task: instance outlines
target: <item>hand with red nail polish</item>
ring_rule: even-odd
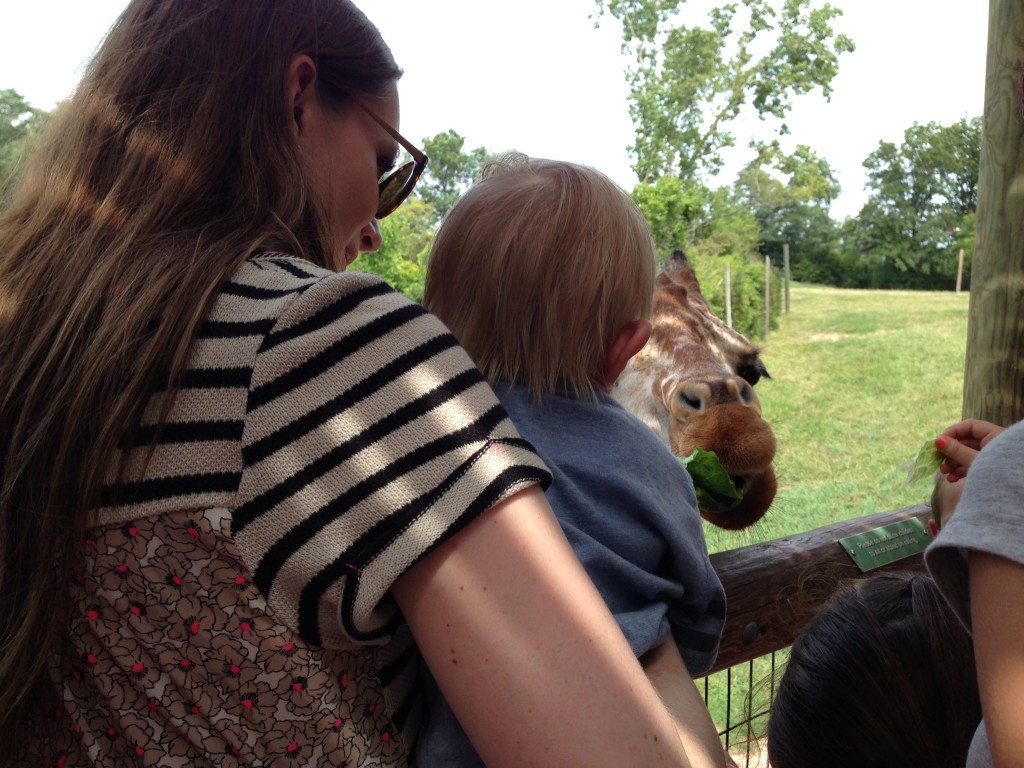
[[[936,448],[945,458],[938,470],[946,476],[949,482],[956,482],[964,478],[978,453],[993,439],[1005,429],[990,422],[977,419],[967,419],[948,427],[935,441]]]

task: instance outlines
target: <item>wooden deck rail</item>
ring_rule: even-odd
[[[712,554],[711,560],[723,583],[727,596],[727,618],[717,660],[712,673],[788,647],[800,630],[841,580],[864,575],[837,542],[842,538],[915,517],[926,523],[930,513],[927,503],[838,523],[804,533],[742,548]],[[923,558],[918,554],[870,572],[897,570],[924,571]]]

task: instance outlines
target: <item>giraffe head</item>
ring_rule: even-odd
[[[677,456],[689,456],[695,447],[714,452],[732,478],[744,499],[728,513],[714,514],[701,509],[702,516],[717,526],[729,529],[745,528],[764,516],[778,488],[772,463],[776,447],[774,433],[762,417],[761,404],[752,386],[768,374],[756,346],[724,324],[712,311],[701,292],[695,275],[683,251],[676,251],[656,280],[652,318],[653,330],[649,343],[632,359],[616,384],[614,395],[627,408],[659,434]]]

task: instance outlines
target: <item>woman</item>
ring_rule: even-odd
[[[411,190],[425,157],[377,183],[397,157],[398,68],[375,28],[347,0],[134,0],[119,19],[38,151],[0,224],[2,459],[0,602],[0,736],[21,746],[4,761],[46,764],[407,764],[418,712],[413,637],[485,761],[494,765],[688,764],[673,726],[558,528],[540,490],[548,472],[517,434],[468,359],[436,320],[371,276],[340,273],[358,254],[380,245],[379,223]]]

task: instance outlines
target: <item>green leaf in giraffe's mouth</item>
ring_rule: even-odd
[[[730,476],[722,466],[714,452],[702,450],[698,446],[689,457],[680,458],[681,463],[689,473],[693,481],[699,508],[707,513],[717,514],[726,513],[735,507],[742,499],[742,494]]]

